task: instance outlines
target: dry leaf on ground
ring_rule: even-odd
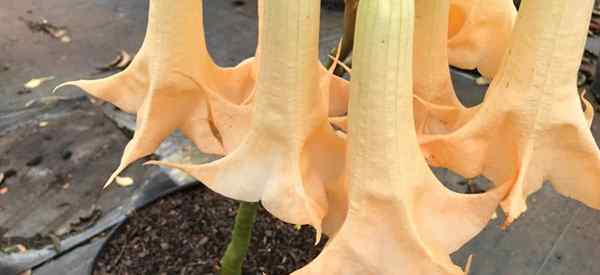
[[[126,52],[127,51],[121,50],[117,56],[109,63],[100,67],[96,69],[101,72],[105,72],[115,70],[123,70],[131,63],[132,59],[131,55]]]

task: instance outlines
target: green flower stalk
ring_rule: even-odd
[[[252,233],[252,228],[255,222],[258,207],[258,203],[254,202],[241,202],[236,217],[231,240],[220,263],[221,263],[220,275],[242,275],[242,266],[248,251]]]

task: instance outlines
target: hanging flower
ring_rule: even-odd
[[[261,55],[251,128],[239,146],[227,156],[215,162],[202,165],[149,162],[183,170],[196,178],[213,190],[228,197],[245,201],[261,201],[265,208],[275,216],[289,223],[314,225],[320,235],[323,222],[326,230],[332,220],[344,220],[337,213],[346,213],[343,209],[346,202],[343,182],[345,146],[343,139],[337,136],[328,121],[328,94],[321,92],[321,86],[343,85],[338,82],[323,84],[320,77],[323,71],[318,59],[320,0],[298,1],[264,1],[264,16],[259,45]]]
[[[316,274],[373,275],[398,274],[422,275],[443,274],[463,274],[462,270],[451,262],[448,255],[474,236],[486,225],[506,190],[498,188],[484,194],[466,195],[455,193],[445,188],[436,178],[427,165],[418,145],[413,113],[412,64],[413,4],[417,3],[417,10],[428,8],[437,0],[372,0],[360,2],[353,63],[354,67],[352,82],[349,113],[348,160],[348,177],[349,199],[348,214],[340,230],[333,237],[320,255],[311,263],[293,274],[298,275]]]
[[[204,35],[202,1],[196,0],[181,0],[174,4],[170,1],[162,0],[152,0],[150,4],[147,33],[140,50],[128,68],[122,72],[104,79],[67,82],[56,88],[68,85],[77,85],[90,94],[110,102],[124,111],[137,114],[137,127],[133,138],[126,147],[120,164],[107,183],[108,184],[124,169],[132,162],[154,152],[161,142],[175,130],[180,129],[186,137],[190,138],[202,151],[215,154],[222,154],[238,144],[249,126],[250,109],[246,104],[253,94],[256,75],[256,59],[250,58],[233,68],[221,68],[213,62],[206,46]]]
[[[581,109],[581,102],[576,89],[576,77],[584,47],[593,4],[593,0],[572,1],[550,0],[528,0],[522,4],[508,51],[479,111],[471,120],[459,129],[449,134],[424,137],[422,146],[432,164],[448,168],[466,177],[472,177],[483,174],[499,185],[508,185],[512,189],[501,205],[507,214],[506,226],[526,210],[526,197],[541,187],[544,180],[549,180],[557,191],[566,196],[579,200],[591,207],[600,208],[600,153],[589,130],[590,106],[585,116]]]
[[[425,1],[417,5],[422,8],[416,9],[414,37],[413,64],[414,71],[413,76],[413,85],[415,100],[415,122],[418,135],[440,133],[447,133],[459,126],[458,118],[463,117],[467,110],[458,99],[455,93],[450,75],[448,60],[448,48],[449,0],[444,0],[438,1]],[[449,20],[461,20],[453,17]],[[451,21],[450,25],[457,24]]]

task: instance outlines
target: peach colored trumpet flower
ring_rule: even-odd
[[[452,65],[467,69],[473,69],[478,68],[487,77],[491,79],[496,72],[508,44],[516,16],[516,10],[511,0],[476,1],[470,0],[451,0],[430,3],[431,7],[423,7],[422,11],[416,8],[417,17],[415,25],[415,81],[415,111],[417,130],[417,134],[443,134],[451,132],[468,122],[478,110],[479,106],[465,108],[456,97],[448,71],[448,63],[440,60],[449,60]]]
[[[462,270],[451,262],[448,255],[457,249],[476,234],[486,225],[506,190],[498,188],[487,193],[476,195],[463,195],[447,190],[435,177],[427,165],[418,145],[413,113],[412,64],[414,0],[370,0],[360,2],[359,7],[353,63],[354,67],[351,89],[349,113],[350,133],[348,137],[348,173],[349,203],[347,216],[340,230],[333,237],[320,255],[311,263],[292,274],[297,275],[341,274],[346,275],[410,275],[463,274]],[[439,0],[421,0],[416,2],[424,8]]]
[[[448,40],[449,0],[436,2],[432,1],[417,1],[415,9],[414,50],[413,55],[414,60],[413,65],[414,70],[413,77],[413,82],[414,94],[425,101],[437,104],[452,106],[462,106],[454,92],[448,66]]]
[[[259,49],[261,55],[251,128],[240,145],[230,154],[212,163],[202,165],[149,162],[183,170],[201,181],[213,190],[228,197],[245,201],[261,201],[265,208],[275,216],[289,223],[313,225],[317,229],[319,237],[322,225],[327,233],[329,224],[341,223],[343,217],[336,214],[345,212],[344,162],[345,142],[335,134],[328,121],[328,96],[319,90],[321,85],[318,56],[320,0],[304,0],[300,1],[265,1],[262,33],[260,37]]]
[[[485,1],[477,0],[450,0],[450,23],[448,31],[448,38],[449,60],[451,65],[464,69],[478,69],[481,74],[490,79],[495,75],[508,45],[516,17],[516,9],[512,0],[489,0]]]
[[[253,93],[256,74],[255,59],[250,58],[233,68],[221,68],[214,63],[209,54],[205,41],[203,23],[203,2],[199,0],[179,0],[176,4],[166,0],[152,0],[150,4],[147,33],[140,50],[129,67],[121,73],[100,80],[83,80],[64,83],[59,88],[65,85],[77,85],[92,95],[108,101],[125,111],[137,114],[137,128],[134,136],[127,146],[122,157],[121,163],[109,180],[107,184],[132,162],[154,152],[161,142],[178,128],[203,151],[220,155],[238,145],[249,125],[251,109],[244,105],[249,101]]]
[[[469,109],[465,108],[456,96],[450,74],[448,60],[448,29],[450,0],[441,0],[439,1],[417,1],[415,10],[414,50],[413,54],[414,62],[413,85],[415,97],[415,122],[418,135],[427,134],[447,133],[459,126],[457,117],[462,117]],[[438,113],[447,109],[452,111],[453,115],[438,115]]]
[[[473,119],[457,130],[447,135],[435,135],[423,138],[422,146],[432,164],[449,168],[466,177],[472,177],[483,174],[496,183],[510,186],[510,193],[501,204],[507,215],[506,226],[526,210],[526,197],[539,189],[545,180],[549,180],[557,191],[564,195],[578,200],[594,208],[600,208],[600,152],[589,130],[590,107],[584,115],[576,89],[577,73],[584,47],[594,0],[567,1],[559,0],[529,0],[522,3],[508,51],[481,107]]]

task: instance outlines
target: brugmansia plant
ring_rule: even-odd
[[[138,127],[110,181],[132,162],[153,152],[162,140],[178,128],[203,151],[225,156],[208,164],[148,162],[183,170],[222,195],[242,201],[230,244],[221,263],[221,274],[240,274],[259,200],[276,217],[289,223],[313,225],[318,242],[322,232],[330,236],[329,242],[318,258],[293,274],[396,275],[465,274],[448,257],[485,227],[499,205],[506,211],[505,227],[526,210],[525,199],[539,188],[544,180],[550,180],[560,193],[600,209],[600,153],[590,133],[592,111],[588,102],[584,113],[576,87],[577,70],[583,52],[593,0],[524,0],[517,18],[512,1],[422,0],[347,0],[346,30],[351,30],[350,40],[342,41],[327,69],[318,61],[320,0],[259,1],[259,40],[256,56],[232,68],[221,68],[212,61],[206,47],[202,22],[202,0],[151,0],[147,37],[130,68],[107,79],[67,82],[137,115]],[[449,62],[479,69],[487,77],[495,76],[482,105],[466,109],[455,96],[448,69]],[[433,175],[428,165],[447,167],[468,178],[483,174],[494,182],[494,188],[480,194],[459,194],[446,189]],[[352,47],[353,65],[350,83],[333,74],[335,65],[348,56]]]

